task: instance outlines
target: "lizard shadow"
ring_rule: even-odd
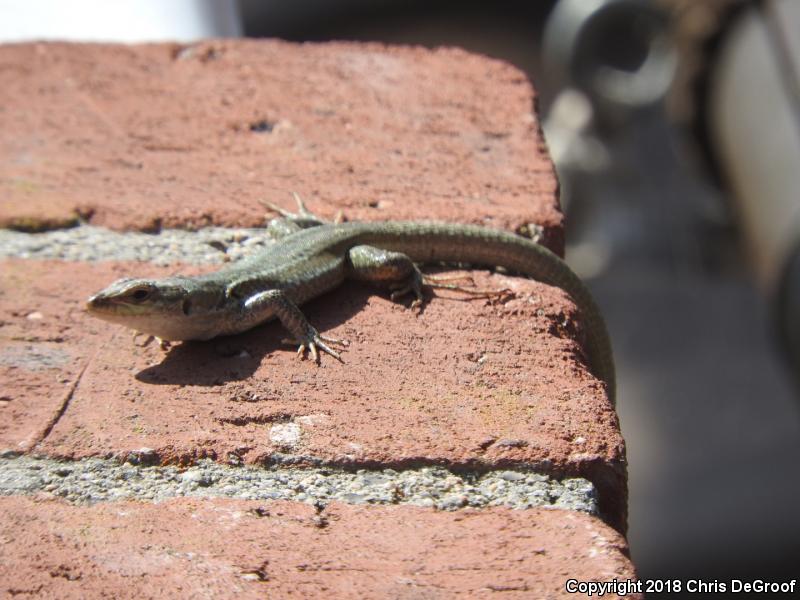
[[[220,337],[204,342],[184,342],[172,347],[160,363],[144,368],[134,376],[141,383],[157,385],[189,385],[211,387],[223,385],[227,382],[247,379],[257,371],[265,356],[277,352],[295,353],[295,349],[280,341],[289,335],[278,321],[271,321],[238,335]],[[363,309],[371,296],[383,293],[379,288],[355,282],[350,283],[303,305],[302,309],[309,321],[323,334],[346,321]],[[335,360],[331,357],[323,354],[320,360]],[[342,359],[347,362],[346,352]]]

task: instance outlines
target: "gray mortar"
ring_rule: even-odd
[[[558,481],[541,474],[513,470],[494,471],[480,475],[459,475],[440,467],[426,467],[399,471],[391,469],[361,470],[351,472],[333,468],[268,468],[249,466],[228,466],[206,460],[186,469],[167,466],[144,466],[104,459],[93,458],[66,462],[53,459],[19,456],[0,458],[0,495],[22,495],[45,494],[78,504],[120,500],[144,500],[157,502],[176,497],[222,497],[253,500],[291,500],[320,505],[333,501],[355,504],[406,504],[448,510],[470,507],[504,506],[519,509],[538,507],[565,509],[597,514],[595,487],[583,478],[570,478]]]
[[[219,264],[241,258],[272,243],[272,239],[266,228],[252,228],[230,229],[216,227],[190,231],[172,229],[164,230],[157,234],[134,232],[119,232],[88,225],[82,225],[74,228],[30,234],[0,228],[0,258],[57,259],[71,261],[142,261],[161,265],[180,264]]]

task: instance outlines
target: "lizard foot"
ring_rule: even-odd
[[[390,300],[395,301],[404,296],[413,293],[415,298],[409,307],[413,309],[421,307],[424,300],[422,292],[423,286],[438,289],[444,289],[456,291],[477,298],[503,299],[513,294],[509,289],[491,290],[478,289],[445,283],[449,281],[468,280],[474,284],[472,277],[467,275],[436,276],[424,274],[416,268],[414,272],[404,281],[391,286]]]
[[[413,294],[414,298],[409,307],[412,309],[418,309],[422,306],[424,299],[422,292],[422,287],[424,283],[424,276],[419,269],[415,266],[411,275],[405,280],[390,286],[390,300],[395,301],[409,294]]]
[[[341,362],[343,362],[340,354],[327,344],[339,345],[343,347],[349,346],[349,341],[330,337],[318,333],[314,328],[311,328],[302,339],[283,339],[282,343],[293,345],[298,345],[297,354],[300,358],[305,357],[307,351],[310,354],[314,362],[320,364],[319,350],[325,352]]]
[[[293,213],[273,203],[266,200],[259,200],[264,206],[273,211],[278,213],[282,217],[295,220],[312,219],[322,222],[326,222],[324,220],[308,210],[300,196],[296,192],[292,192],[292,195],[297,205],[297,213]],[[339,221],[334,221],[338,223]]]
[[[155,338],[151,335],[144,334],[141,332],[134,330],[133,335],[133,341],[134,345],[140,347],[144,348],[148,346]],[[138,340],[141,336],[145,336],[144,341],[140,344]]]
[[[138,346],[143,348],[149,346],[150,342],[157,341],[161,350],[167,352],[171,347],[171,342],[167,340],[162,339],[152,335],[147,335],[137,331],[134,331],[133,339],[134,345]],[[140,344],[137,343],[138,338],[143,335],[146,335],[144,342]]]
[[[512,291],[506,288],[497,290],[478,289],[474,287],[474,279],[469,275],[435,276],[423,274],[423,282],[426,286],[437,289],[444,289],[451,290],[465,294],[475,298],[485,298],[502,300],[514,295]],[[458,285],[454,285],[441,282],[454,281],[456,280],[470,280],[472,287],[465,287]]]

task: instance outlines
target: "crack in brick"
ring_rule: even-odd
[[[296,416],[288,413],[276,413],[273,414],[233,417],[220,417],[215,420],[222,424],[227,424],[237,426],[244,426],[253,424],[257,425],[274,424],[282,424],[291,422]]]
[[[67,391],[56,414],[52,418],[43,429],[32,446],[34,450],[47,438],[55,426],[60,420],[65,413],[89,365],[95,357],[96,354],[90,357],[79,371],[75,379]]]

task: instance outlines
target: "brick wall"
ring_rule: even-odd
[[[289,191],[298,191],[317,214],[331,218],[340,210],[351,220],[440,219],[533,233],[558,253],[564,244],[555,176],[539,132],[529,81],[508,65],[453,49],[389,48],[376,45],[222,41],[189,46],[28,44],[0,46],[0,273],[0,491],[1,579],[7,591],[58,595],[170,596],[203,593],[244,597],[274,593],[341,597],[513,593],[522,597],[566,596],[564,581],[635,577],[625,544],[626,482],[624,446],[613,407],[583,361],[580,315],[566,293],[541,283],[483,271],[473,272],[478,288],[512,290],[501,303],[436,294],[419,316],[367,286],[352,284],[308,304],[305,313],[322,332],[352,340],[342,363],[302,361],[280,343],[281,327],[271,323],[236,337],[179,345],[165,354],[155,346],[136,346],[129,332],[90,318],[81,308],[86,298],[118,277],[200,272],[264,245],[262,198],[292,208]]]

